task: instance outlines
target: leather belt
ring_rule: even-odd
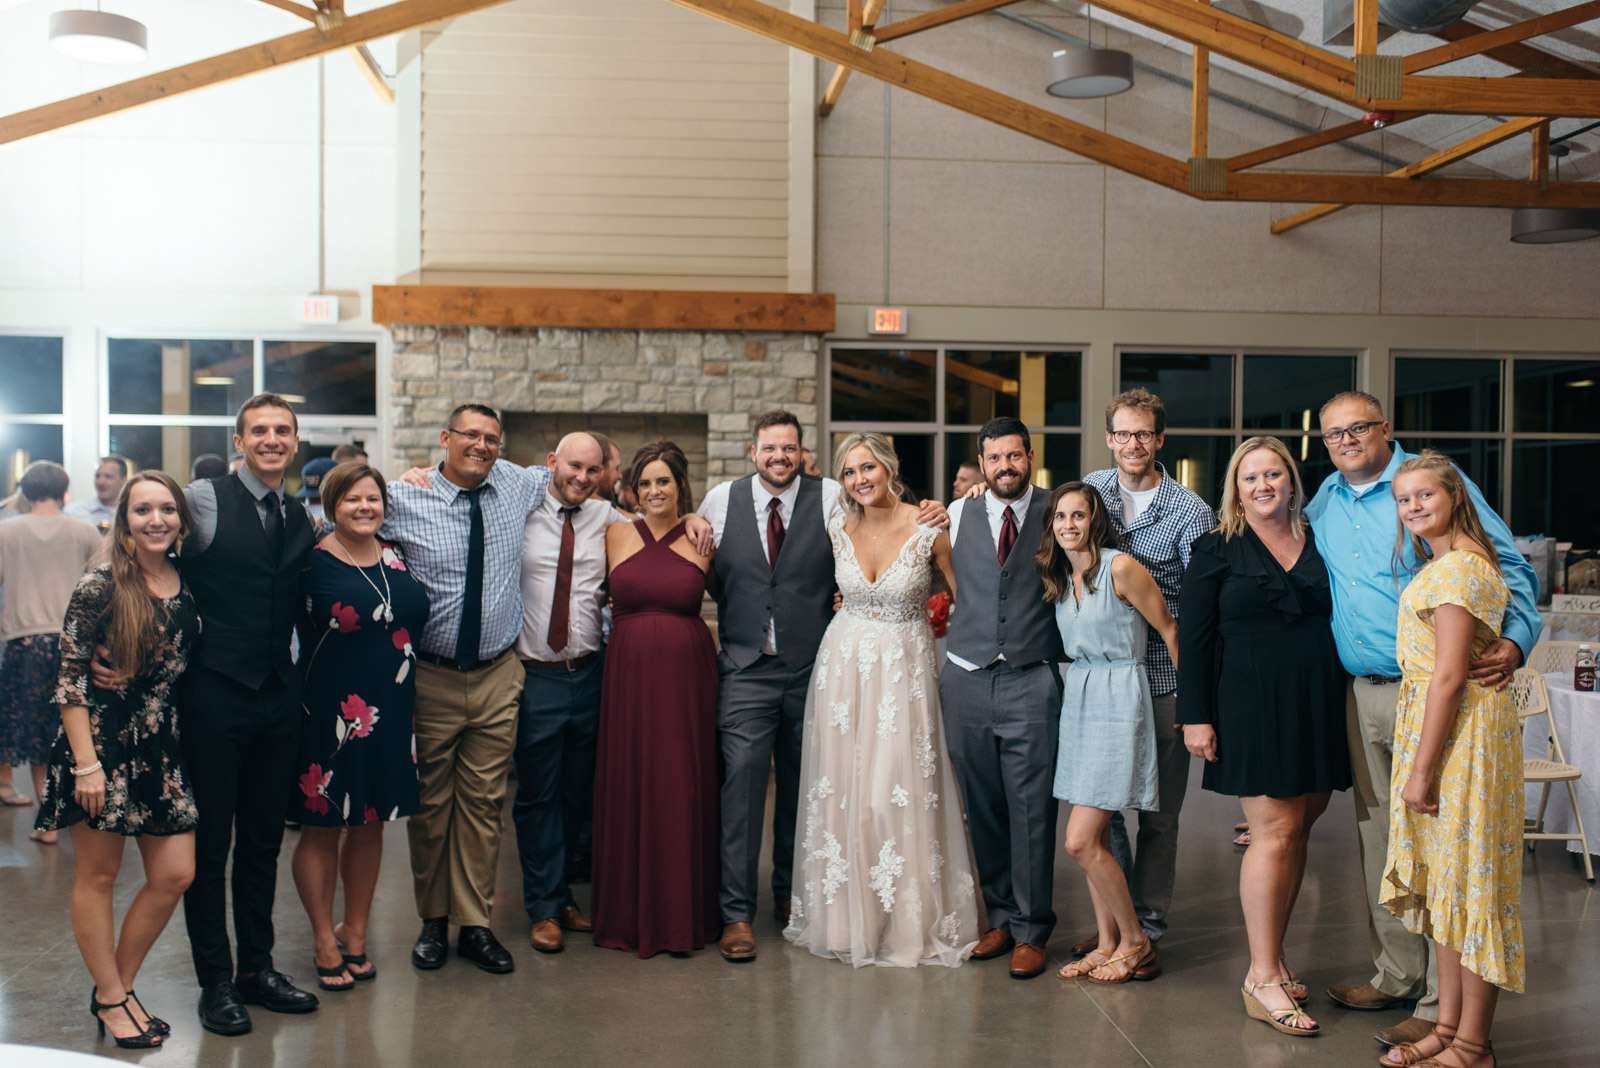
[[[416,654],[419,660],[444,668],[462,672],[476,670],[488,666],[497,661],[507,653],[509,649],[480,660],[470,667],[463,667],[458,661],[453,658],[418,650]]]
[[[598,658],[598,652],[591,652],[570,660],[544,661],[527,658],[521,658],[521,662],[525,667],[533,670],[575,672],[588,666]]]
[[[1398,683],[1402,681],[1403,676],[1364,675],[1358,677],[1372,685],[1380,686]]]

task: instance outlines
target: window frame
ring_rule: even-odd
[[[977,433],[983,424],[947,424],[946,359],[950,351],[1012,352],[1047,355],[1070,354],[1079,357],[1078,380],[1080,403],[1080,423],[1076,426],[1052,425],[1027,426],[1031,436],[1079,436],[1079,465],[1083,464],[1084,432],[1081,415],[1087,408],[1086,373],[1090,350],[1088,345],[995,343],[979,341],[941,341],[887,337],[864,340],[852,339],[824,340],[819,415],[821,438],[814,451],[825,474],[832,470],[833,435],[840,433],[869,432],[929,435],[933,442],[933,460],[930,492],[952,483],[954,472],[948,470],[948,434]],[[913,422],[834,420],[832,359],[834,351],[878,351],[896,349],[915,349],[935,352],[933,420]],[[1036,443],[1036,455],[1041,451]]]
[[[0,417],[15,426],[56,426],[61,428],[61,463],[70,470],[73,462],[73,437],[74,421],[66,414],[68,393],[68,344],[70,331],[64,328],[0,326],[0,337],[53,338],[61,343],[61,362],[62,410],[56,413],[22,413],[0,412]]]

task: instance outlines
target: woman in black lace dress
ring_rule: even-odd
[[[191,527],[182,489],[167,475],[155,471],[137,474],[125,485],[117,506],[106,561],[85,573],[71,597],[61,636],[61,667],[56,696],[63,724],[51,753],[38,826],[42,829],[70,828],[76,867],[70,910],[76,939],[95,984],[90,1007],[102,1033],[108,1028],[123,1048],[150,1048],[160,1044],[171,1028],[142,1009],[133,991],[135,975],[193,877],[196,809],[179,742],[174,693],[200,628],[195,604],[168,555]],[[124,916],[120,938],[114,938],[113,893],[127,836],[136,839],[147,879]],[[98,689],[92,683],[89,664],[97,646],[106,646],[120,689]]]

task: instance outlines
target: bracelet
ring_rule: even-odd
[[[93,765],[83,768],[72,768],[72,773],[75,777],[79,777],[87,775],[102,769],[103,765],[101,761],[97,760]]]

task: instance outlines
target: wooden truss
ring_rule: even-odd
[[[870,76],[1125,172],[1204,200],[1311,202],[1318,206],[1274,224],[1277,234],[1352,204],[1512,207],[1600,208],[1600,182],[1550,183],[1539,164],[1537,145],[1547,143],[1550,117],[1600,116],[1600,76],[1522,43],[1531,38],[1600,17],[1598,0],[1490,32],[1461,23],[1444,35],[1450,43],[1405,58],[1377,55],[1377,0],[1356,0],[1356,54],[1351,60],[1213,8],[1200,0],[1094,0],[1097,6],[1191,44],[1195,51],[1191,159],[1180,160],[878,47],[891,41],[1003,6],[1008,0],[966,0],[880,27],[881,2],[851,0],[848,36],[755,0],[671,0],[676,3],[839,65],[819,109],[824,117],[832,110],[851,70]],[[1391,125],[1435,112],[1517,117],[1387,176],[1253,172],[1251,168],[1355,136],[1373,128],[1356,121],[1226,159],[1207,158],[1209,54],[1216,53],[1338,102],[1370,110],[1394,112]],[[1535,139],[1535,160],[1529,180],[1420,177],[1525,132]],[[1425,75],[1420,72],[1480,53],[1520,68],[1519,74],[1499,79]]]

